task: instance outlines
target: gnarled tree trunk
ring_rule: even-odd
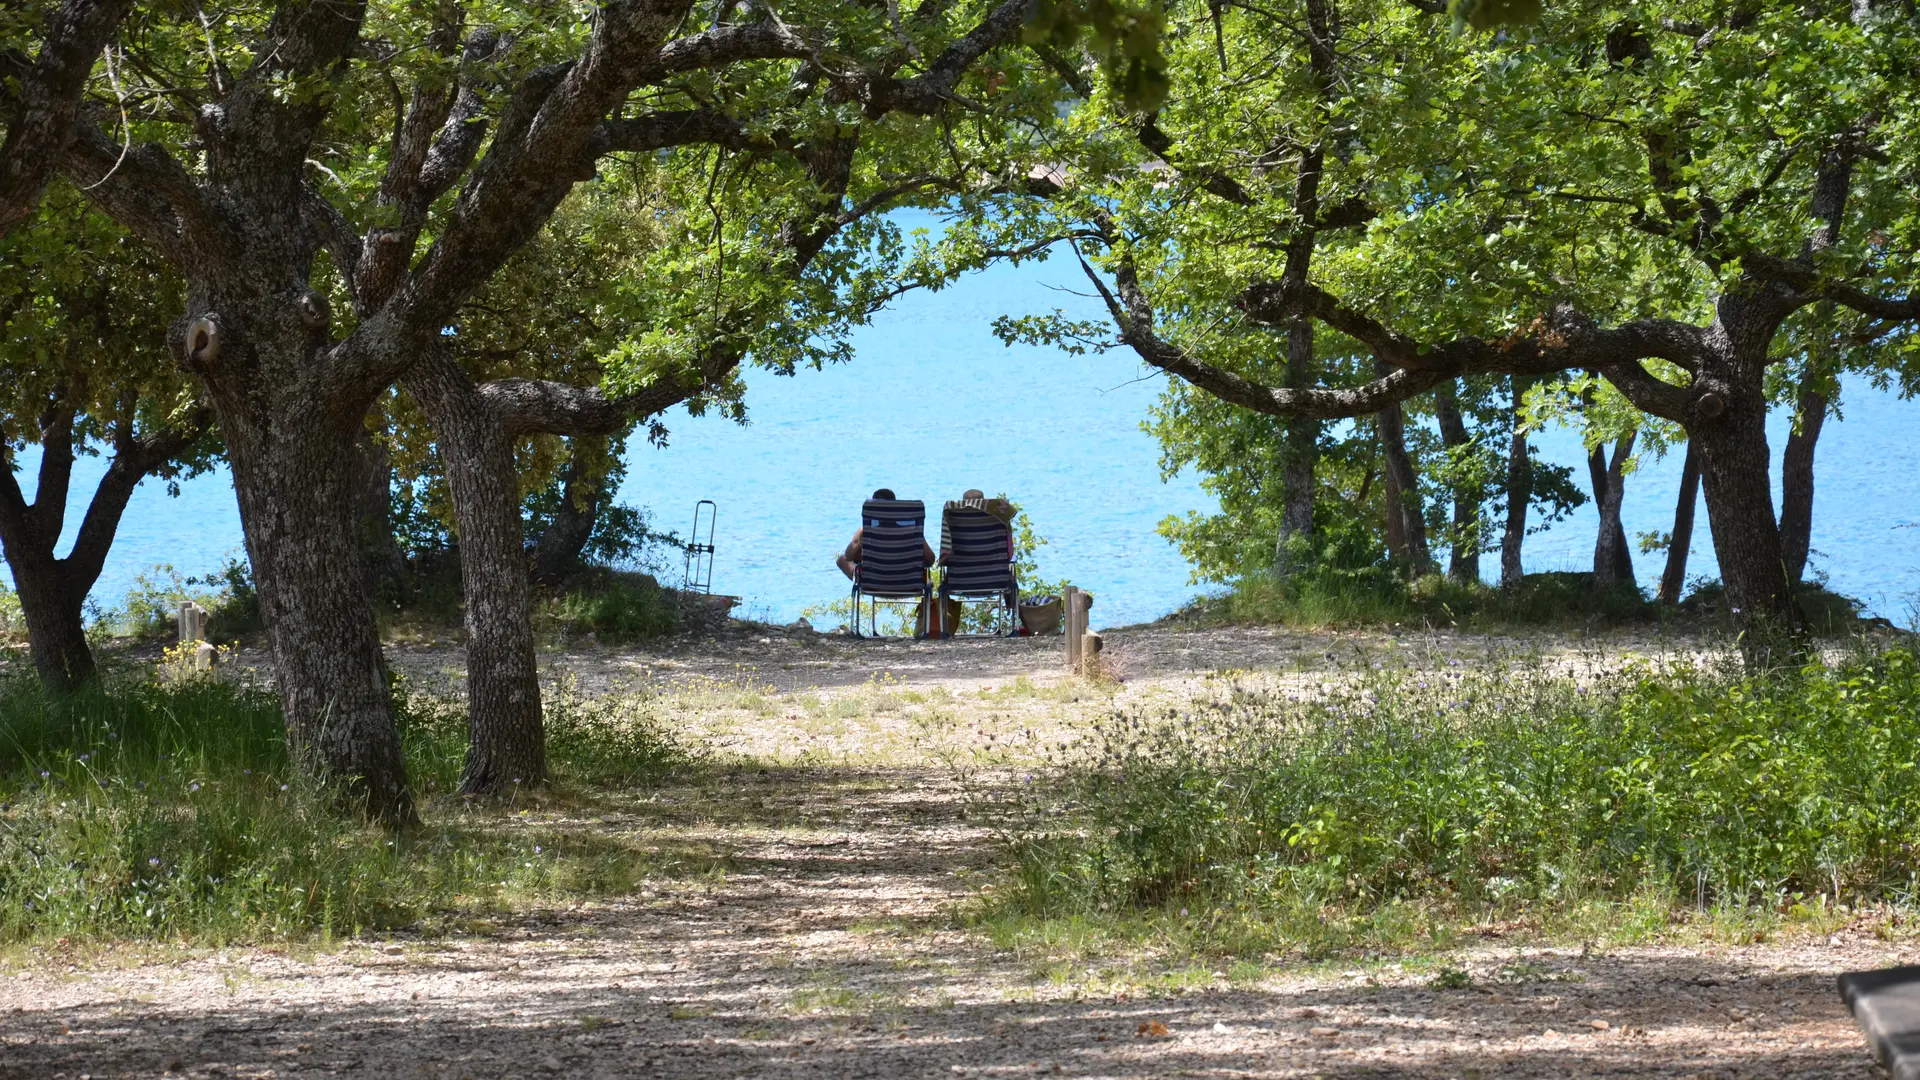
[[[1699,486],[1699,460],[1696,448],[1689,442],[1683,465],[1666,562],[1657,597],[1661,603],[1674,604],[1679,602],[1684,585],[1694,525]]]
[[[1513,428],[1509,443],[1506,482],[1506,511],[1501,550],[1501,569],[1500,584],[1503,589],[1517,587],[1523,578],[1522,552],[1526,530],[1527,510],[1532,498],[1532,473],[1530,453],[1525,433],[1521,425],[1521,413],[1525,392],[1533,380],[1515,376],[1511,378],[1513,401]]]
[[[1782,555],[1788,580],[1797,585],[1802,579],[1809,554],[1814,492],[1814,453],[1829,408],[1826,395],[1804,385],[1799,395],[1797,414],[1784,451],[1782,469],[1782,505],[1780,519]]]
[[[401,385],[423,410],[438,440],[442,465],[454,506],[463,584],[468,678],[469,752],[461,783],[462,794],[481,795],[545,783],[544,725],[532,633],[530,588],[511,433],[457,363],[437,346],[424,354],[402,378]]]
[[[1599,520],[1593,559],[1593,577],[1596,585],[1603,586],[1635,580],[1630,550],[1627,543],[1621,518],[1624,489],[1624,466],[1638,435],[1635,431],[1616,441],[1610,462],[1604,446],[1596,446],[1589,454],[1590,477],[1594,488]]]
[[[1429,572],[1432,564],[1426,533],[1417,475],[1406,447],[1402,406],[1397,402],[1376,413],[1376,425],[1383,451],[1387,524],[1390,551],[1398,539],[1398,551],[1406,560],[1410,575],[1417,577]]]
[[[359,547],[368,590],[377,595],[384,589],[398,589],[405,580],[407,562],[393,531],[391,501],[393,469],[386,449],[363,431],[356,445],[356,473],[355,488],[356,542]]]
[[[113,435],[115,453],[88,506],[73,547],[65,558],[55,554],[64,523],[74,460],[74,412],[58,404],[41,417],[41,459],[34,501],[27,504],[10,468],[0,474],[0,536],[27,626],[29,649],[39,679],[48,690],[65,694],[93,678],[97,669],[84,629],[84,603],[100,573],[128,501],[142,479],[185,450],[206,431],[209,420],[197,415],[180,428],[135,437],[131,420],[123,420]]]
[[[1456,581],[1470,582],[1479,580],[1479,514],[1484,495],[1477,485],[1457,483],[1454,490],[1451,552],[1448,575]],[[1456,381],[1451,380],[1440,383],[1435,392],[1436,415],[1443,443],[1452,454],[1462,453],[1469,444],[1468,434],[1456,400]]]
[[[544,585],[557,585],[580,566],[584,549],[592,535],[602,495],[602,485],[594,476],[592,458],[606,454],[605,439],[577,436],[570,440],[568,463],[562,479],[561,499],[546,527],[535,541],[532,559],[534,581]]]
[[[1798,662],[1804,653],[1805,620],[1796,603],[1784,560],[1769,479],[1770,456],[1765,429],[1768,406],[1763,384],[1769,345],[1787,309],[1768,287],[1743,286],[1719,298],[1715,322],[1707,329],[1686,424],[1691,442],[1699,449],[1701,479],[1712,536],[1729,606],[1740,629],[1743,657],[1751,668]]]

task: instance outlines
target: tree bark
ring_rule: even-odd
[[[1478,485],[1457,481],[1454,488],[1451,553],[1448,575],[1456,581],[1471,582],[1479,580],[1479,517],[1484,495]],[[1446,381],[1436,387],[1436,415],[1443,443],[1456,456],[1469,445],[1469,437],[1457,403],[1456,381]]]
[[[1814,455],[1827,413],[1828,401],[1825,395],[1804,385],[1799,395],[1797,415],[1783,454],[1782,477],[1783,498],[1780,521],[1782,556],[1788,581],[1796,585],[1802,580],[1809,553],[1814,491]]]
[[[1522,552],[1526,530],[1526,518],[1532,495],[1532,470],[1528,443],[1521,424],[1521,413],[1525,391],[1532,381],[1515,375],[1511,380],[1513,400],[1512,432],[1509,444],[1506,485],[1506,517],[1501,549],[1501,571],[1500,584],[1502,588],[1517,588],[1523,577]]]
[[[1426,533],[1417,475],[1406,447],[1402,406],[1397,402],[1375,414],[1385,462],[1387,518],[1390,551],[1397,533],[1411,576],[1418,577],[1431,571],[1432,563]]]
[[[1589,454],[1589,470],[1600,520],[1593,557],[1593,575],[1596,586],[1635,581],[1630,550],[1626,541],[1621,515],[1624,492],[1624,465],[1637,438],[1636,431],[1616,441],[1610,463],[1604,445],[1595,447]]]
[[[592,458],[605,455],[605,439],[577,436],[570,439],[569,458],[563,477],[560,503],[546,527],[534,543],[532,580],[543,585],[558,584],[580,566],[583,552],[596,524],[602,485],[594,476]]]
[[[400,381],[425,414],[439,443],[441,462],[454,506],[462,575],[468,677],[469,751],[461,783],[463,795],[490,795],[545,783],[544,724],[532,632],[530,588],[511,433],[456,361],[436,345],[422,355]]]
[[[1661,603],[1678,604],[1685,583],[1685,574],[1689,556],[1699,489],[1699,461],[1696,447],[1689,441],[1683,465],[1666,562],[1657,598]]]

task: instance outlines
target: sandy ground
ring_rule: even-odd
[[[1380,964],[1300,970],[1243,966],[1155,984],[1121,977],[1102,963],[998,949],[958,917],[995,871],[997,851],[961,783],[1017,782],[1005,769],[968,772],[967,761],[1009,763],[1125,695],[1177,695],[1212,670],[1235,668],[1306,680],[1377,662],[1435,662],[1516,649],[1513,643],[1437,635],[1317,635],[1282,631],[1146,629],[1109,634],[1108,662],[1126,684],[1093,688],[1060,675],[1058,642],[865,643],[761,629],[644,654],[603,650],[550,655],[546,673],[589,694],[617,686],[670,696],[687,731],[740,756],[697,783],[610,800],[577,824],[664,850],[701,852],[705,872],[654,879],[639,895],[505,920],[450,937],[394,936],[336,947],[19,953],[0,963],[0,1078],[145,1076],[586,1077],[1407,1077],[1411,1078],[1570,1077],[1819,1078],[1880,1076],[1833,992],[1836,972],[1920,959],[1920,950],[1853,931],[1798,945],[1554,951],[1490,943],[1446,958],[1474,975],[1469,989],[1434,989],[1430,972]],[[394,656],[415,681],[457,680],[457,655],[418,648]],[[1671,651],[1687,643],[1613,641],[1556,645],[1550,662],[1577,665],[1626,647]]]

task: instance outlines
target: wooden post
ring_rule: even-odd
[[[1062,590],[1063,617],[1063,635],[1065,639],[1065,654],[1066,666],[1069,672],[1078,673],[1080,664],[1081,630],[1078,625],[1080,608],[1078,603],[1079,591],[1077,587],[1069,585]]]
[[[206,640],[210,612],[193,601],[187,600],[180,602],[176,621],[179,644],[192,647],[188,662],[192,670],[209,671],[214,667],[215,650]]]

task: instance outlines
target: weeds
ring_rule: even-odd
[[[1079,918],[1233,950],[1334,949],[1357,942],[1442,945],[1475,925],[1504,920],[1568,927],[1587,921],[1655,928],[1679,910],[1709,911],[1722,920],[1910,900],[1920,862],[1920,777],[1910,750],[1920,736],[1920,667],[1911,651],[1895,650],[1825,667],[1754,678],[1688,667],[1641,667],[1579,679],[1531,670],[1372,671],[1353,684],[1289,691],[1231,679],[1187,707],[1114,712],[1048,783],[1031,783],[1012,809],[1016,879],[990,905],[989,919],[1014,919],[1000,934],[1021,934],[1020,917]]]

